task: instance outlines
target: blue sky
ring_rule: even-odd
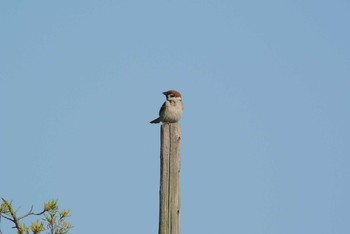
[[[164,98],[161,93],[169,89],[179,90],[183,95],[185,110],[182,121],[181,216],[181,233],[307,234],[350,233],[350,158],[350,107],[350,30],[350,2],[345,0],[325,1],[234,1],[230,0],[194,1],[109,1],[105,0],[41,1],[1,1],[0,6],[0,120],[1,196],[15,202],[24,213],[32,204],[39,210],[44,202],[51,199],[59,199],[60,206],[71,210],[72,233],[158,233],[159,149],[159,126],[149,124],[157,115]],[[3,221],[1,226],[4,233],[16,233]]]

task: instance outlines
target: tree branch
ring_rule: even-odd
[[[14,220],[8,219],[11,220],[15,225],[15,227],[18,231],[19,227],[19,221],[17,217],[15,212],[13,211],[12,207],[8,201],[3,198],[2,199],[3,201],[7,207],[10,214],[13,219]],[[3,217],[5,217],[4,215]]]
[[[13,222],[15,221],[9,217],[8,217],[3,214],[1,214],[1,218],[2,217]]]
[[[32,206],[28,213],[20,217],[18,217],[18,220],[20,220],[30,215],[37,215],[38,216],[43,214],[47,211],[45,210],[41,211],[43,212],[35,213],[33,211],[33,206]]]

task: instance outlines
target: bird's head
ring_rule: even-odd
[[[168,100],[181,100],[182,98],[181,94],[177,91],[173,90],[170,90],[168,91],[162,93],[166,96],[167,101]]]

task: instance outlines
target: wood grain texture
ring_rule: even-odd
[[[172,123],[170,124],[162,124],[161,129],[161,141],[160,164],[161,171],[160,178],[160,198],[159,221],[159,234],[180,234],[180,157],[181,135],[181,126],[177,123]]]

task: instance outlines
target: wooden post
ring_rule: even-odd
[[[181,132],[181,126],[177,123],[166,124],[166,123],[161,125],[161,136],[160,169],[160,198],[159,221],[159,234],[180,234],[180,154]]]

